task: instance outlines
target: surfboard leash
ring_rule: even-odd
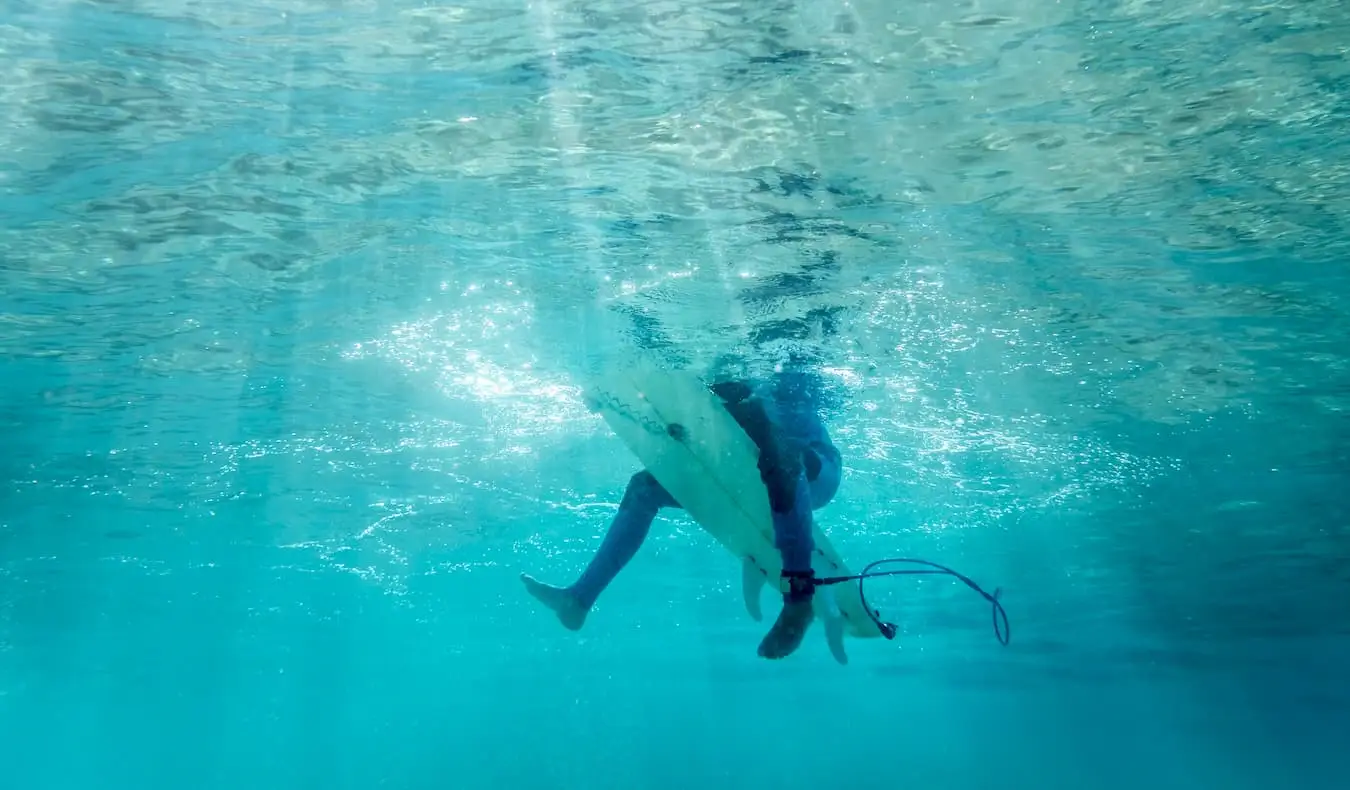
[[[875,561],[866,566],[861,573],[851,575],[815,578],[811,581],[816,586],[826,586],[857,580],[861,601],[868,615],[887,640],[894,639],[899,629],[896,624],[880,620],[879,613],[868,604],[864,592],[864,580],[871,578],[906,575],[950,575],[961,581],[991,603],[993,628],[997,640],[1005,647],[1010,643],[1010,626],[1006,612],[999,599],[1002,590],[997,587],[991,595],[970,578],[948,567],[924,560],[907,558],[887,558]],[[902,563],[928,566],[920,570],[897,570],[873,572],[873,568],[884,565]]]

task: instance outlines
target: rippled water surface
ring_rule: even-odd
[[[923,783],[955,788],[1254,788],[1344,784],[1343,736],[1350,727],[1347,474],[1350,470],[1350,148],[1350,20],[1339,2],[970,2],[319,2],[0,0],[0,738],[4,787],[890,788]],[[867,591],[902,624],[896,642],[854,642],[849,666],[834,665],[817,633],[786,663],[754,656],[763,628],[743,615],[735,562],[690,521],[672,513],[578,634],[562,630],[521,591],[520,571],[565,582],[595,549],[637,462],[579,398],[588,369],[632,347],[699,372],[734,363],[758,370],[796,354],[828,379],[827,417],[847,467],[839,496],[817,518],[853,564],[898,554],[946,562],[1004,593],[1014,639],[1000,648],[979,599],[949,580],[877,580]]]

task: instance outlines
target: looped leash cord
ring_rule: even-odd
[[[960,580],[991,603],[993,627],[996,638],[1002,645],[1008,646],[1010,638],[1010,627],[1007,615],[999,599],[1001,590],[996,588],[992,594],[985,591],[975,582],[961,573],[941,565],[920,559],[900,558],[888,558],[875,561],[866,566],[861,573],[847,576],[825,577],[813,579],[815,586],[826,586],[854,580],[858,581],[860,598],[869,617],[888,640],[895,638],[898,628],[895,624],[881,621],[877,612],[868,605],[864,594],[863,583],[865,579],[878,577],[906,575],[950,575]],[[928,566],[928,570],[897,570],[872,573],[872,568],[882,565],[904,563]]]

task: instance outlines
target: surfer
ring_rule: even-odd
[[[710,386],[760,450],[758,469],[768,491],[777,548],[783,559],[782,575],[788,586],[780,615],[757,649],[760,656],[772,659],[785,658],[798,648],[814,617],[812,599],[816,585],[811,567],[813,512],[832,500],[840,483],[841,459],[819,415],[819,383],[811,373],[785,370],[767,381],[724,380]],[[598,550],[581,576],[570,587],[549,586],[524,573],[521,577],[529,593],[551,609],[566,629],[579,630],[600,594],[635,555],[660,509],[681,507],[645,469],[630,478],[620,506]]]

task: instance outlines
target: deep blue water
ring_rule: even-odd
[[[173,0],[25,3],[0,1],[0,787],[11,788],[894,788],[1254,788],[1344,785],[1350,714],[1350,509],[1343,487],[1350,471],[1350,185],[1344,13],[1338,3],[880,2],[415,3],[407,2],[186,3]],[[905,555],[952,565],[1002,594],[1013,628],[1007,648],[994,641],[986,604],[950,579],[875,580],[867,594],[902,626],[895,642],[853,642],[847,668],[833,663],[817,630],[783,663],[754,656],[765,626],[745,617],[733,559],[682,515],[666,516],[578,634],[565,631],[522,592],[521,571],[564,584],[596,548],[636,462],[579,397],[594,363],[632,346],[702,372],[733,357],[754,368],[797,354],[829,381],[828,422],[847,466],[839,497],[817,516],[851,564]]]

